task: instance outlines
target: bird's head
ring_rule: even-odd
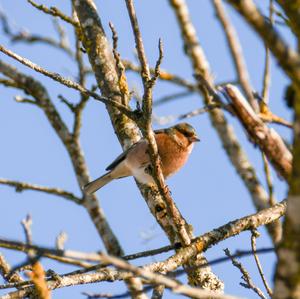
[[[186,123],[179,123],[173,127],[174,129],[175,130],[179,132],[185,136],[190,142],[191,143],[195,142],[199,142],[200,140],[195,130],[190,124]]]

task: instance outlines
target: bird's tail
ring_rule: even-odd
[[[111,172],[109,172],[107,173],[93,181],[84,186],[83,189],[86,194],[91,194],[95,192],[99,189],[103,187],[103,186],[107,184],[115,178],[111,175]]]

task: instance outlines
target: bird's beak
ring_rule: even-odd
[[[193,142],[200,142],[200,138],[198,136],[194,136],[189,139]]]

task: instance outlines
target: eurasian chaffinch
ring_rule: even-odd
[[[162,171],[165,178],[167,178],[177,172],[186,162],[193,148],[194,142],[200,141],[194,128],[190,125],[186,123],[181,123],[172,127],[155,131],[155,137],[162,166]],[[84,190],[87,194],[91,194],[101,188],[112,180],[130,176],[134,176],[141,184],[153,184],[154,182],[152,177],[147,168],[150,164],[150,159],[148,153],[147,154],[148,142],[144,139],[142,139],[134,144],[128,149],[116,158],[106,169],[108,172],[102,176],[84,186]]]

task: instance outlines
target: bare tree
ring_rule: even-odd
[[[124,281],[128,290],[124,294],[106,293],[83,293],[88,298],[119,298],[129,296],[133,298],[147,298],[150,290],[154,299],[168,296],[165,290],[193,298],[238,298],[224,293],[223,276],[218,277],[211,268],[211,264],[229,260],[242,274],[242,286],[253,291],[261,298],[300,298],[300,89],[300,62],[299,49],[294,50],[292,45],[283,40],[278,32],[279,25],[285,27],[300,46],[300,4],[296,1],[267,0],[263,1],[269,9],[261,11],[252,0],[229,1],[226,8],[222,0],[210,1],[215,13],[214,22],[219,22],[229,48],[237,79],[231,82],[216,83],[208,58],[191,17],[187,3],[183,0],[169,0],[169,8],[176,19],[185,53],[192,66],[191,70],[194,80],[190,81],[161,68],[165,54],[162,40],[158,40],[157,57],[153,67],[149,67],[147,54],[144,43],[147,39],[140,30],[143,19],[132,0],[125,0],[122,14],[128,15],[138,62],[124,59],[118,43],[123,34],[122,28],[115,28],[111,22],[107,32],[101,5],[91,0],[71,0],[71,13],[64,12],[58,7],[50,7],[29,0],[17,4],[34,10],[43,17],[50,15],[59,38],[16,29],[12,22],[9,11],[0,11],[0,19],[4,36],[13,44],[27,44],[31,47],[43,44],[47,47],[63,53],[76,65],[76,76],[67,77],[22,54],[11,46],[0,45],[0,81],[1,87],[23,93],[15,96],[15,101],[39,108],[61,142],[71,163],[77,182],[77,191],[68,191],[63,188],[44,186],[11,178],[0,178],[0,185],[12,187],[18,192],[29,190],[50,194],[65,199],[86,211],[105,247],[105,251],[86,252],[65,249],[66,234],[62,233],[57,237],[56,246],[40,246],[35,244],[31,226],[32,220],[29,215],[22,221],[26,242],[0,238],[0,247],[26,253],[26,261],[9,263],[0,253],[0,272],[4,281],[0,288],[6,290],[1,298],[50,298],[55,289],[91,283]],[[222,225],[197,237],[193,229],[174,202],[170,188],[166,185],[153,129],[153,123],[164,124],[197,116],[205,113],[209,115],[211,127],[215,130],[226,155],[248,193],[257,212]],[[99,106],[105,104],[106,112],[118,140],[124,151],[143,138],[147,141],[151,166],[149,170],[155,184],[148,185],[135,182],[149,210],[171,244],[153,250],[141,251],[137,247],[134,254],[126,255],[119,238],[105,214],[97,195],[86,193],[83,188],[91,179],[83,150],[81,130],[87,103],[96,100]],[[240,15],[265,46],[265,64],[261,82],[262,92],[254,92],[245,57],[236,30],[227,12],[227,7],[235,14]],[[288,77],[290,84],[286,92],[286,102],[293,110],[294,116],[292,123],[271,111],[269,100],[271,75],[270,64],[270,54],[277,61],[278,66]],[[212,247],[233,236],[238,235],[247,230],[251,232],[251,251],[239,251],[234,255],[226,248],[225,255],[215,261],[208,262],[204,253]],[[184,114],[158,117],[155,112],[155,106],[170,103],[175,112],[176,100],[192,94],[204,100],[201,107]],[[273,251],[277,258],[273,290],[269,285],[257,254]],[[61,92],[58,97],[72,118],[71,122],[66,118],[47,83],[51,80],[63,90],[70,89],[77,93],[77,101],[70,100]],[[261,280],[266,292],[258,287],[243,264],[235,258],[253,254]],[[246,152],[249,144],[255,145],[255,150],[261,152],[266,184],[259,181],[259,168],[251,163]],[[287,199],[277,201],[271,174],[273,169],[289,188]],[[259,235],[256,229],[261,226],[265,226],[272,243],[272,248],[256,249],[256,239]],[[153,95],[161,81],[181,90],[156,100]],[[47,270],[43,258],[77,268],[59,275],[55,270]],[[144,257],[152,257],[162,253],[167,254],[164,259],[136,266],[129,261]],[[289,145],[278,129],[278,124],[293,132],[293,144]],[[134,72],[141,80],[141,91],[133,90],[129,72]],[[233,118],[248,139],[242,140],[231,125]],[[65,26],[72,28],[71,37],[75,46],[69,45],[70,30],[65,31]],[[188,284],[179,280],[180,275],[186,275]],[[279,219],[284,216],[283,226]],[[129,214],[127,221],[134,217]],[[100,131],[99,138],[103,141]]]

